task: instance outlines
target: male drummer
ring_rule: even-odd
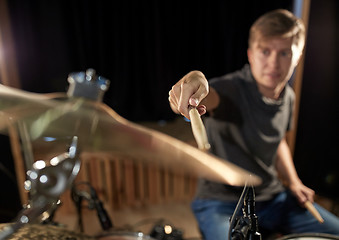
[[[316,208],[324,219],[324,223],[320,224],[304,206],[306,201],[314,202],[314,191],[304,185],[297,174],[285,136],[292,125],[295,95],[288,82],[301,57],[305,41],[305,30],[303,22],[287,10],[278,9],[267,13],[255,21],[250,30],[249,45],[247,52],[249,64],[245,65],[241,70],[207,81],[203,73],[199,71],[191,71],[175,84],[169,93],[169,100],[172,110],[189,118],[188,109],[189,104],[196,107],[201,115],[208,113],[204,120],[212,152],[216,155],[236,164],[245,169],[261,177],[263,181],[262,185],[255,187],[256,203],[256,213],[258,217],[259,231],[263,228],[283,234],[311,232],[339,235],[339,218],[314,203]],[[191,206],[198,222],[202,234],[205,240],[227,240],[230,226],[229,222],[243,189],[203,179],[199,179],[196,196]]]

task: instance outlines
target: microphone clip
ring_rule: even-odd
[[[258,218],[255,213],[255,200],[254,187],[250,187],[245,186],[244,190],[234,214],[231,220],[230,237],[231,240],[261,240],[262,238],[261,234],[258,231]],[[238,211],[239,205],[243,200],[243,205],[242,212],[243,216],[239,217],[235,216]]]

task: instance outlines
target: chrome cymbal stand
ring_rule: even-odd
[[[25,123],[18,123],[19,132],[23,145],[23,149],[25,157],[25,161],[27,172],[27,179],[25,182],[25,189],[29,191],[29,204],[19,213],[15,222],[5,227],[0,233],[0,240],[6,239],[27,223],[32,223],[44,217],[43,215],[56,208],[61,194],[72,184],[80,169],[80,163],[78,145],[78,137],[74,136],[68,151],[52,158],[47,165],[45,161],[38,161],[34,162],[34,158],[29,133],[28,135]],[[69,98],[74,97],[81,97],[100,102],[102,101],[104,92],[107,91],[110,81],[102,77],[96,75],[94,69],[89,69],[85,72],[71,73],[68,78],[70,85],[67,94]],[[91,130],[95,131],[97,119],[93,118]],[[51,122],[47,113],[44,120],[45,126]]]
[[[0,232],[0,239],[6,239],[27,223],[32,223],[39,219],[42,214],[55,207],[60,196],[70,185],[80,170],[80,161],[78,157],[78,151],[77,146],[78,138],[74,136],[68,151],[50,159],[48,165],[43,161],[38,161],[34,163],[31,169],[27,171],[28,178],[25,183],[25,188],[30,191],[30,203],[18,215],[15,223],[7,226]]]

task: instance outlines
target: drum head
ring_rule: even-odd
[[[156,239],[149,237],[151,236],[146,235],[141,232],[134,233],[126,232],[112,232],[108,233],[102,234],[97,237],[98,240],[154,240]]]
[[[332,235],[328,234],[318,233],[307,233],[303,234],[292,234],[284,236],[276,240],[339,240],[339,236]]]

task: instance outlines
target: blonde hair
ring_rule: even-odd
[[[301,54],[305,44],[305,27],[303,21],[295,16],[294,14],[287,10],[283,9],[278,9],[269,12],[263,15],[256,20],[251,27],[249,33],[249,37],[248,44],[250,49],[255,41],[259,41],[263,39],[268,39],[274,37],[290,38],[291,36],[293,39],[293,44],[297,46],[298,54]]]

